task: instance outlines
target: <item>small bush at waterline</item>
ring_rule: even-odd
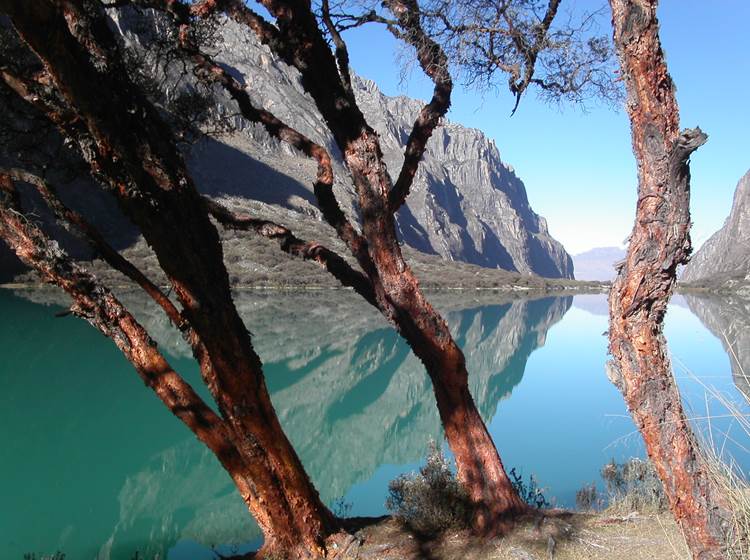
[[[660,513],[668,510],[668,503],[661,483],[651,462],[638,458],[632,458],[622,463],[618,463],[613,460],[602,468],[601,475],[606,485],[606,495],[600,495],[595,483],[582,487],[576,494],[576,503],[579,510],[590,511],[606,508],[618,512]]]
[[[511,468],[509,475],[512,485],[521,498],[528,505],[538,509],[549,508],[551,504],[545,497],[543,489],[539,487],[536,478],[533,474],[530,475],[528,482],[525,482],[522,475],[516,472],[516,468]]]
[[[432,441],[426,462],[419,472],[400,476],[389,483],[389,496],[385,505],[394,517],[416,533],[427,535],[432,535],[453,528],[462,528],[467,526],[471,519],[472,507],[468,496],[455,477],[448,462],[437,445]]]

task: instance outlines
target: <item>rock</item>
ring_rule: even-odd
[[[561,244],[549,236],[546,221],[531,209],[523,183],[502,160],[495,144],[481,132],[448,121],[434,132],[418,172],[407,203],[397,214],[397,225],[403,242],[423,253],[437,255],[445,259],[554,278],[573,278],[573,263]],[[200,141],[185,154],[191,172],[200,191],[221,199],[236,210],[252,211],[256,215],[284,223],[295,231],[313,231],[319,241],[330,243],[330,239],[320,235],[319,229],[329,230],[317,208],[312,190],[315,173],[315,162],[269,136],[264,129],[237,117],[232,117],[233,132]],[[217,42],[211,49],[217,61],[244,83],[254,101],[329,150],[334,160],[335,192],[345,212],[357,221],[356,194],[340,153],[312,99],[303,90],[297,70],[277,61],[266,47],[258,44],[253,33],[226,19],[220,25]],[[353,81],[356,97],[369,123],[378,132],[390,175],[397,176],[402,162],[404,145],[423,102],[403,96],[389,97],[382,94],[375,83],[355,75]],[[140,16],[123,9],[116,18],[115,26],[131,47],[138,48],[145,33],[162,28],[157,17]],[[228,265],[229,273],[243,278],[258,264],[251,253]],[[229,97],[219,91],[217,115],[235,115],[238,109]],[[92,209],[85,199],[79,207],[96,223],[111,223],[108,217],[90,215],[103,209],[102,204]],[[16,262],[0,249],[0,260],[9,272]],[[336,238],[331,229],[327,236]]]
[[[573,271],[571,259],[562,246],[549,235],[546,221],[531,210],[523,183],[501,159],[495,144],[480,131],[448,122],[436,130],[429,143],[406,205],[398,214],[398,227],[405,242],[420,251],[484,266],[546,276],[572,278]],[[254,101],[317,142],[327,147],[335,160],[336,192],[347,212],[355,214],[354,190],[338,149],[313,101],[303,90],[297,70],[276,61],[267,48],[258,44],[252,35],[232,21],[225,21],[222,26],[217,58],[237,76],[252,77],[246,86]],[[311,191],[314,168],[313,163],[271,138],[259,127],[237,122],[243,133],[235,135],[225,142],[253,159],[286,176],[287,181],[281,184],[272,178],[263,193],[274,193],[274,203],[317,217]],[[397,175],[403,160],[403,149],[423,102],[403,96],[389,97],[382,94],[374,82],[354,75],[353,86],[358,102],[368,122],[379,134],[384,157],[392,176]],[[213,158],[192,159],[197,173],[207,179],[201,183],[226,183],[226,165],[202,163]],[[234,111],[231,100],[225,99],[226,111]],[[214,150],[223,151],[222,146],[214,145]]]
[[[536,556],[524,549],[517,547],[512,547],[509,551],[512,557],[517,560],[537,560]]]
[[[730,288],[735,285],[750,284],[748,277],[750,273],[750,170],[739,181],[735,192],[733,204],[730,214],[722,228],[712,235],[693,256],[690,263],[686,266],[681,277],[682,281],[692,283],[704,281],[712,281]]]
[[[701,321],[706,328],[720,340],[729,358],[734,383],[740,393],[750,402],[750,299],[732,295],[719,298],[688,296],[686,298],[689,308]]]

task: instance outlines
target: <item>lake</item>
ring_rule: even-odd
[[[0,441],[0,547],[2,559],[22,559],[25,553],[65,552],[68,560],[131,560],[138,550],[142,559],[198,560],[213,558],[212,545],[224,554],[258,547],[260,533],[218,462],[143,384],[112,343],[79,318],[56,316],[65,300],[54,291],[0,290]],[[429,378],[409,349],[378,315],[348,291],[286,293],[239,292],[235,299],[264,364],[268,386],[278,415],[324,501],[341,514],[382,515],[389,480],[418,468],[431,440],[443,441]],[[605,462],[643,455],[643,447],[618,391],[605,377],[607,315],[605,295],[588,295],[509,301],[487,292],[440,293],[431,296],[466,354],[472,392],[508,470],[513,467],[527,479],[532,473],[549,501],[561,506],[574,507],[576,489],[598,479]],[[667,315],[666,332],[683,398],[698,430],[747,471],[750,466],[750,439],[705,388],[714,388],[748,412],[741,390],[750,393],[742,372],[750,370],[750,304],[739,299],[676,298]],[[154,336],[172,364],[208,399],[196,366],[179,336],[154,307],[132,292],[121,297]]]

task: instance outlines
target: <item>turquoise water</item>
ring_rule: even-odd
[[[130,560],[138,550],[142,557],[178,560],[210,558],[213,544],[223,553],[248,550],[259,543],[259,533],[228,478],[215,460],[144,386],[113,345],[85,322],[72,317],[54,318],[61,300],[50,292],[0,292],[0,442],[0,559],[21,559],[25,553],[65,552],[68,559]],[[382,515],[388,480],[418,467],[431,439],[441,442],[441,430],[428,378],[405,344],[373,311],[346,294],[270,294],[240,293],[236,300],[264,363],[272,398],[282,423],[326,503],[346,503],[348,515]],[[563,506],[574,506],[576,489],[597,479],[602,464],[643,454],[642,444],[627,414],[620,395],[602,371],[606,356],[606,304],[603,296],[583,296],[503,303],[484,297],[441,295],[435,298],[466,353],[472,392],[507,467],[535,477],[550,501]],[[715,387],[734,401],[743,402],[735,383],[718,320],[732,315],[718,302],[690,301],[715,334],[679,298],[667,313],[667,334],[683,396],[692,415],[702,419],[710,409],[712,436],[747,468],[750,442],[715,401],[706,400],[703,383]],[[176,333],[137,294],[123,297],[153,334],[175,368],[200,389],[198,371]],[[704,433],[710,423],[698,418],[696,427]]]

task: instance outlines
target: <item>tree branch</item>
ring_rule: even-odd
[[[349,62],[349,56],[347,47],[338,29],[332,20],[329,5],[329,0],[322,0],[321,9],[321,18],[333,41],[335,48],[335,54],[343,86],[353,95]]]
[[[308,242],[298,238],[287,228],[270,221],[244,216],[238,216],[216,201],[204,196],[204,200],[210,214],[225,228],[250,231],[267,238],[277,240],[282,250],[291,255],[316,262],[334,276],[342,285],[351,287],[371,304],[377,307],[375,296],[371,281],[367,276],[351,267],[341,256],[316,242]]]
[[[314,193],[325,220],[334,228],[338,236],[347,246],[363,268],[371,268],[366,242],[353,226],[342,210],[333,191],[334,174],[329,153],[326,149],[283,122],[269,111],[255,107],[246,89],[208,55],[202,52],[190,36],[190,14],[187,6],[178,0],[135,0],[137,4],[168,12],[180,29],[179,37],[181,49],[189,56],[195,67],[194,73],[203,83],[220,85],[238,104],[241,115],[247,120],[261,124],[270,135],[288,144],[317,161],[318,166],[316,180],[314,184]]]
[[[399,25],[403,29],[402,38],[415,48],[421,68],[431,78],[435,85],[432,100],[423,107],[413,127],[406,145],[403,164],[397,180],[388,195],[388,204],[391,212],[396,212],[405,201],[429,139],[440,120],[448,112],[453,84],[449,73],[447,56],[441,47],[423,31],[420,21],[420,10],[417,0],[385,0],[384,4],[398,19]]]
[[[173,370],[146,331],[112,293],[92,275],[75,263],[52,241],[22,213],[19,197],[10,175],[0,172],[0,235],[24,263],[39,272],[44,281],[62,288],[74,301],[71,309],[74,314],[85,319],[106,336],[112,339],[134,368],[146,385],[150,387],[175,416],[188,426],[222,461],[242,461],[233,444],[227,426],[211,409],[182,377]]]
[[[172,323],[179,329],[184,332],[188,330],[189,326],[185,321],[180,312],[166,295],[134,265],[111,247],[95,227],[77,212],[65,206],[58,196],[55,189],[40,177],[24,170],[18,169],[0,169],[0,174],[7,175],[16,181],[24,182],[34,186],[50,208],[67,229],[72,229],[83,237],[111,267],[120,272],[140,286],[164,311]],[[193,337],[191,328],[188,336]]]
[[[268,22],[259,14],[254,11],[240,0],[200,0],[194,4],[190,8],[191,13],[196,16],[204,18],[212,15],[218,12],[224,12],[230,17],[239,23],[243,23],[256,33],[262,43],[268,44],[273,48],[276,43],[280,38],[278,29]],[[179,3],[179,0],[175,0],[174,3]],[[168,0],[171,4],[173,0]]]

